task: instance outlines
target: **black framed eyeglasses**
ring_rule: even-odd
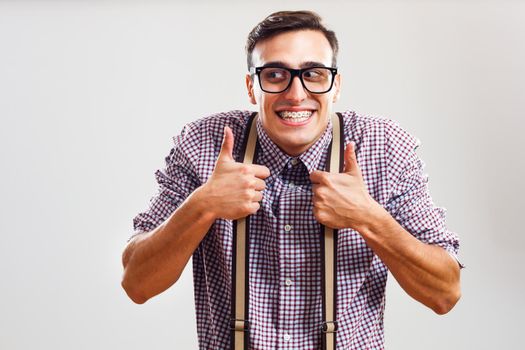
[[[322,94],[330,91],[333,85],[335,77],[337,73],[337,68],[321,66],[316,66],[300,69],[295,69],[280,67],[263,66],[261,67],[251,67],[249,72],[253,75],[257,75],[262,91],[269,93],[280,93],[288,89],[293,81],[294,77],[299,77],[303,87],[308,91],[315,94]]]

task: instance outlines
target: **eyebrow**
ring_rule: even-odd
[[[317,67],[326,67],[323,63],[315,61],[306,61],[308,62],[304,62],[299,65],[300,68]],[[264,64],[262,67],[279,67],[290,68],[289,65],[282,61],[272,61]]]

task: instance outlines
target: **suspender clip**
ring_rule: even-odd
[[[248,320],[238,319],[231,319],[230,322],[230,326],[231,330],[238,331],[249,331],[249,322]]]
[[[335,333],[337,330],[337,321],[326,321],[322,323],[322,332],[325,333]]]

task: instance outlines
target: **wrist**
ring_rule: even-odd
[[[214,211],[215,207],[210,201],[210,197],[208,193],[206,184],[203,184],[194,191],[188,198],[192,208],[194,208],[198,216],[212,223],[218,218],[216,212]]]
[[[371,202],[369,206],[366,211],[365,215],[363,215],[363,220],[357,225],[356,230],[363,234],[365,233],[372,234],[380,231],[380,228],[387,226],[388,221],[392,219],[391,215],[378,203],[371,197]]]

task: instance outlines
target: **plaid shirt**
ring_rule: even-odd
[[[266,181],[261,209],[250,218],[249,312],[251,349],[319,349],[321,336],[321,280],[320,225],[313,216],[312,189],[308,174],[315,170],[324,170],[332,128],[331,121],[319,140],[307,151],[295,158],[285,154],[273,143],[257,119],[257,132],[261,148],[255,162],[267,166],[272,174]],[[456,257],[459,246],[458,237],[445,227],[445,209],[435,207],[428,192],[427,175],[423,173],[423,163],[415,153],[419,141],[390,120],[363,116],[349,111],[344,112],[344,145],[353,140],[356,144],[356,155],[370,195],[379,203],[408,231],[423,242],[439,245]],[[250,111],[232,111],[206,117],[186,125],[179,136],[174,137],[174,146],[166,159],[166,168],[155,172],[160,191],[151,200],[149,209],[134,218],[134,227],[137,232],[152,230],[168,218],[190,193],[210,178],[221,147],[224,125],[231,126],[235,139],[233,156],[238,159]],[[337,261],[338,284],[337,317],[337,349],[375,349],[385,347],[383,322],[387,268],[367,245],[359,233],[351,229],[343,229],[339,231]],[[230,341],[232,232],[232,221],[218,219],[193,254],[193,265],[197,328],[200,349],[228,349]]]

